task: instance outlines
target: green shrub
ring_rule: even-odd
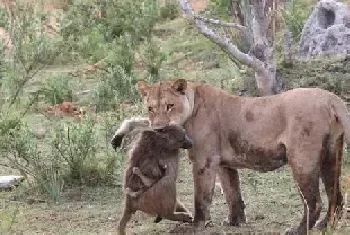
[[[57,75],[52,77],[47,80],[45,85],[44,86],[43,93],[45,102],[53,105],[62,103],[64,101],[68,101],[72,102],[73,98],[73,94],[72,83],[71,84],[72,77],[67,75],[64,75],[60,74],[62,75]]]
[[[168,19],[172,20],[178,17],[180,13],[180,10],[178,2],[169,0],[168,0],[164,3],[166,4],[160,8],[160,19]]]
[[[295,41],[298,42],[300,38],[302,30],[303,30],[304,24],[309,14],[309,10],[308,12],[303,5],[303,1],[298,0],[294,0],[293,2],[292,0],[290,7],[286,9],[283,13],[283,15],[285,22],[288,26],[289,30],[290,30]]]
[[[60,159],[67,164],[67,171],[64,178],[66,183],[70,185],[81,185],[85,183],[89,177],[89,172],[92,168],[97,166],[98,162],[95,156],[96,152],[96,144],[97,136],[94,128],[95,122],[92,118],[88,117],[79,123],[60,123],[55,126],[51,142],[52,146],[52,154],[56,159]]]
[[[115,66],[109,68],[108,72],[102,74],[102,78],[99,83],[93,95],[94,104],[97,112],[101,112],[110,110],[114,110],[117,108],[116,104],[126,99],[132,100],[136,100],[137,94],[135,89],[136,79],[132,75],[128,75],[123,69],[123,68],[119,66]]]
[[[155,0],[141,0],[137,1],[129,0],[115,0],[107,1],[104,7],[106,13],[104,18],[98,18],[97,13],[101,8],[99,1],[90,1],[80,0],[78,1],[73,1],[61,18],[61,24],[60,33],[65,41],[70,47],[71,51],[77,51],[88,63],[95,63],[103,59],[108,56],[109,50],[113,50],[116,45],[121,47],[120,51],[117,55],[123,57],[119,64],[123,66],[127,72],[131,71],[131,69],[123,65],[124,53],[131,54],[135,53],[134,47],[140,43],[144,38],[151,34],[151,31],[158,19],[158,6]],[[127,65],[132,64],[129,60],[126,60]]]
[[[27,181],[32,188],[55,201],[59,201],[64,188],[78,186],[86,186],[115,185],[116,179],[120,178],[121,167],[123,158],[113,151],[109,145],[109,139],[105,141],[106,145],[104,152],[98,151],[101,146],[99,145],[101,136],[96,125],[96,120],[92,117],[86,116],[81,122],[77,123],[67,121],[56,123],[49,133],[44,139],[39,142],[27,125],[20,123],[5,133],[2,133],[0,141],[1,165],[9,167],[17,170],[28,179]]]
[[[281,66],[278,69],[279,73],[282,75],[283,79],[284,86],[286,90],[299,87],[316,87],[324,89],[332,92],[340,96],[345,99],[347,96],[350,89],[350,79],[348,75],[347,75],[350,71],[350,62],[346,61],[329,61],[317,60],[308,62],[306,67],[305,62],[301,61],[293,61],[293,67],[289,68],[285,68]]]
[[[153,37],[149,37],[146,41],[144,49],[142,52],[143,58],[146,65],[146,67],[147,71],[151,78],[152,83],[157,81],[160,79],[159,74],[160,69],[163,62],[167,61],[167,55],[161,51],[161,47],[151,38]]]

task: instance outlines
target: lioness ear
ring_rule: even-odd
[[[149,89],[150,91],[150,87],[149,84],[145,81],[142,80],[138,81],[136,85],[136,89],[142,97],[143,98],[148,95]]]
[[[173,88],[177,91],[183,94],[184,94],[185,91],[187,87],[187,81],[184,79],[180,79],[176,80],[173,84]]]

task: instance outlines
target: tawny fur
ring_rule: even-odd
[[[152,215],[157,215],[157,223],[163,218],[171,220],[188,222],[192,221],[192,217],[185,207],[180,202],[176,200],[176,180],[178,172],[179,150],[181,148],[187,149],[192,147],[193,143],[187,136],[182,127],[172,125],[156,131],[150,130],[146,130],[142,132],[138,140],[129,153],[129,161],[124,176],[124,182],[125,198],[124,211],[118,227],[118,232],[124,235],[127,222],[131,219],[132,214],[139,210]]]
[[[350,142],[350,117],[344,102],[337,96],[327,91],[316,88],[300,88],[287,91],[277,95],[256,98],[234,96],[225,91],[206,84],[188,82],[182,78],[175,81],[163,81],[150,85],[143,81],[138,82],[137,87],[149,112],[148,119],[152,128],[161,128],[169,124],[178,124],[184,126],[190,138],[197,144],[187,152],[192,163],[195,191],[195,199],[194,203],[195,211],[194,221],[196,226],[203,228],[206,220],[210,219],[209,207],[212,201],[212,195],[216,174],[219,176],[226,199],[229,213],[225,225],[236,225],[246,222],[245,207],[240,190],[240,182],[237,169],[242,168],[247,168],[263,172],[272,171],[288,163],[292,170],[293,177],[305,198],[309,207],[309,228],[306,222],[307,211],[304,207],[304,215],[299,225],[286,232],[291,233],[305,234],[307,229],[312,228],[315,224],[320,215],[322,204],[319,191],[319,177],[324,182],[329,201],[327,216],[316,224],[323,229],[334,210],[342,205],[343,199],[339,186],[339,182],[344,136],[348,146]]]

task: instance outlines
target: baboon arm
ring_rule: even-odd
[[[164,175],[157,183],[160,181],[162,181],[159,183],[166,184],[167,182],[171,182],[176,181],[178,168],[178,159],[176,158],[172,158],[174,159],[167,160],[167,162],[163,162],[162,165],[163,165],[165,170]]]
[[[126,135],[134,130],[141,130],[146,128],[150,126],[148,118],[144,117],[136,117],[131,119],[125,120],[123,122],[116,132],[115,133],[111,140],[112,147],[115,149],[116,149],[121,146],[122,141],[125,135]]]
[[[141,190],[133,192],[130,188],[126,188],[125,190],[125,194],[126,194],[132,197],[137,197],[144,191]]]
[[[150,187],[151,186],[159,180],[151,178],[150,178],[142,174],[142,172],[137,172],[133,173],[136,174],[139,178],[140,176],[140,178],[142,182],[146,187]]]

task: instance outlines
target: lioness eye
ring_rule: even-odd
[[[150,106],[149,105],[148,110],[149,112],[153,112],[153,108]]]
[[[170,111],[174,106],[174,104],[167,104],[167,111]]]

